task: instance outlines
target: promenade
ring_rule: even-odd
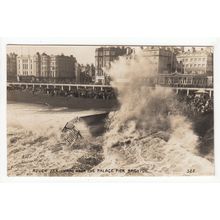
[[[35,83],[17,82],[7,82],[7,87],[20,87],[28,89],[42,88],[46,88],[52,90],[60,89],[61,90],[69,91],[73,90],[86,89],[99,90],[103,91],[106,90],[111,90],[112,88],[112,86],[108,85],[104,85],[84,84],[69,84],[49,83]],[[162,86],[171,88],[177,93],[179,93],[181,91],[185,91],[188,96],[190,93],[191,92],[201,91],[202,90],[208,93],[210,97],[213,97],[213,88],[209,88],[189,87],[180,87],[174,86],[176,87]]]

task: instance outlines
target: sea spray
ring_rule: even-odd
[[[104,152],[105,160],[97,167],[102,168],[113,168],[117,169],[122,168],[126,170],[137,169],[140,171],[139,175],[189,175],[188,171],[193,169],[193,175],[211,175],[214,171],[212,163],[205,159],[197,155],[197,149],[198,139],[197,135],[193,132],[191,123],[181,112],[182,105],[178,102],[173,91],[168,88],[156,87],[152,88],[146,83],[146,79],[155,75],[150,61],[141,52],[132,59],[128,59],[121,56],[119,60],[112,63],[111,68],[106,70],[112,79],[112,86],[116,88],[121,106],[119,110],[110,114],[108,125],[108,130],[104,136]],[[125,171],[124,175],[131,175],[133,174]]]
[[[77,127],[84,137],[83,141],[72,146],[65,144],[60,135],[62,129],[66,122],[71,120],[77,116],[82,116],[82,112],[68,112],[64,109],[47,109],[41,106],[36,108],[26,104],[16,110],[17,104],[8,108],[8,126],[7,130],[8,136],[8,175],[35,175],[40,176],[51,175],[51,170],[58,170],[66,172],[53,172],[53,175],[87,175],[91,176],[104,175],[144,175],[148,176],[187,175],[211,175],[215,172],[213,163],[200,156],[197,151],[198,139],[192,128],[192,124],[182,112],[182,103],[177,102],[175,93],[171,89],[159,87],[150,86],[145,78],[154,76],[154,71],[150,61],[141,53],[136,55],[134,59],[121,58],[112,64],[110,69],[106,70],[113,80],[112,85],[117,91],[120,104],[120,109],[109,114],[107,126],[107,131],[103,137],[90,138],[90,135],[84,136],[83,129],[87,129],[86,126]],[[72,173],[70,169],[85,170],[89,172]],[[120,172],[110,172],[110,170],[120,170]],[[96,172],[98,168],[102,172]],[[94,115],[94,111],[89,113]]]

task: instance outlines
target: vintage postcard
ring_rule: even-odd
[[[166,45],[49,45],[7,44],[7,105],[7,176],[64,176],[83,177],[146,176],[215,176],[214,157],[214,113],[213,100],[214,96],[213,85],[214,67],[213,69],[214,49],[211,45],[198,46]]]

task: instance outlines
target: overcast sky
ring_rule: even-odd
[[[41,46],[13,45],[8,45],[7,48],[7,53],[14,52],[19,55],[23,54],[24,55],[28,55],[28,54],[32,55],[36,53],[37,52],[42,53],[44,52],[49,55],[58,55],[62,53],[65,55],[71,55],[75,56],[78,62],[82,64],[88,64],[95,63],[95,48],[96,50],[97,46],[50,46]]]

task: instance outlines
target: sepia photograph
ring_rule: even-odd
[[[49,176],[87,177],[168,176],[215,176],[214,131],[214,68],[213,64],[214,56],[214,47],[209,45],[93,45],[8,44],[6,50],[7,64],[7,176]]]
[[[27,0],[15,1],[2,0],[1,4],[0,23],[0,119],[0,209],[4,220],[31,220],[48,219],[57,220],[104,220],[144,220],[148,219],[153,220],[219,220],[220,176],[220,109],[220,54],[219,1],[176,1],[148,0],[129,1],[73,0],[53,1],[41,0],[31,3]]]

